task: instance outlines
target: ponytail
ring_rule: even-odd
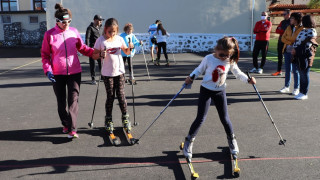
[[[233,54],[230,58],[230,60],[234,61],[234,62],[238,63],[239,58],[240,56],[240,52],[238,42],[234,37],[231,37],[231,39],[234,44],[234,50]]]

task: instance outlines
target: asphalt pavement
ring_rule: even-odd
[[[184,157],[179,147],[195,118],[197,109],[197,99],[200,87],[201,78],[195,81],[191,89],[184,89],[140,140],[140,144],[130,146],[121,129],[121,116],[117,100],[115,100],[113,112],[116,134],[120,137],[121,143],[119,147],[112,146],[103,127],[104,123],[106,95],[103,82],[100,85],[97,104],[94,116],[94,129],[89,129],[88,124],[91,119],[97,86],[90,84],[88,57],[79,57],[83,68],[81,89],[79,101],[78,131],[80,138],[71,141],[63,134],[57,111],[57,104],[51,83],[44,75],[38,49],[0,49],[0,121],[0,179],[113,179],[117,180],[130,179],[190,179],[190,174]],[[320,73],[310,72],[309,100],[294,100],[293,95],[277,93],[284,86],[284,75],[275,77],[270,75],[276,70],[276,63],[267,61],[263,74],[252,74],[257,80],[257,87],[281,134],[287,141],[285,146],[277,145],[280,139],[276,131],[252,86],[236,79],[229,73],[227,83],[228,110],[237,138],[240,151],[239,165],[241,170],[240,179],[319,179],[320,155],[319,137]],[[134,56],[134,73],[138,84],[134,86],[136,122],[140,125],[133,127],[133,136],[138,138],[180,89],[186,76],[200,64],[204,54],[183,53],[174,55],[170,54],[171,66],[166,68],[164,59],[159,67],[149,63],[150,81],[148,77],[143,55]],[[207,119],[197,135],[193,150],[193,164],[201,179],[231,179],[231,165],[226,136],[213,104],[209,111]],[[252,58],[243,52],[238,66],[244,71],[252,68]],[[127,84],[125,88],[130,117],[133,123],[132,85]],[[148,61],[151,55],[146,54]]]

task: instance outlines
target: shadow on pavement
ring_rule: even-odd
[[[179,151],[163,151],[164,156],[148,157],[139,158],[129,157],[103,157],[81,156],[69,156],[54,158],[45,158],[29,160],[24,160],[20,161],[16,160],[12,160],[0,161],[0,171],[6,171],[39,167],[52,167],[53,171],[45,172],[28,174],[17,177],[20,178],[26,176],[32,176],[44,174],[60,174],[74,172],[97,171],[105,171],[117,169],[131,169],[144,167],[161,166],[166,167],[172,170],[176,179],[187,179],[183,170],[182,166],[187,167],[186,161],[180,161],[180,159],[185,159],[183,155],[178,155]],[[194,154],[193,158],[203,158],[211,161],[204,161],[203,163],[217,162],[224,165],[224,171],[222,175],[217,176],[217,179],[232,179],[232,168],[230,156],[229,149],[228,147],[217,147],[222,151],[216,152]],[[108,168],[109,167],[101,168],[97,168],[90,170],[80,170],[68,171],[71,166],[110,166],[112,165],[123,165],[125,166]],[[197,172],[197,164],[202,163],[201,160],[192,164]],[[187,172],[190,176],[190,171]]]

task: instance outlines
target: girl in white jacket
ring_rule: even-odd
[[[238,146],[235,137],[230,119],[228,114],[226,92],[225,90],[226,86],[226,81],[227,75],[229,70],[239,79],[244,82],[252,84],[256,83],[254,76],[251,80],[239,69],[237,65],[240,53],[237,40],[233,37],[225,37],[219,40],[218,39],[215,49],[215,53],[205,56],[201,63],[185,80],[185,84],[190,84],[194,81],[192,80],[193,75],[195,80],[199,75],[204,74],[203,80],[201,84],[198,105],[198,110],[196,118],[191,126],[188,134],[185,140],[184,145],[183,153],[187,158],[191,159],[192,155],[192,148],[195,137],[206,118],[207,113],[212,100],[213,100],[219,114],[220,120],[223,125],[226,132],[230,150],[231,154],[238,154],[239,152]]]

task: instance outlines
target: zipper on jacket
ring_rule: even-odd
[[[66,64],[67,76],[68,74],[68,66],[67,53],[67,48],[65,39],[64,32],[63,34],[62,32],[64,41],[66,56]]]

